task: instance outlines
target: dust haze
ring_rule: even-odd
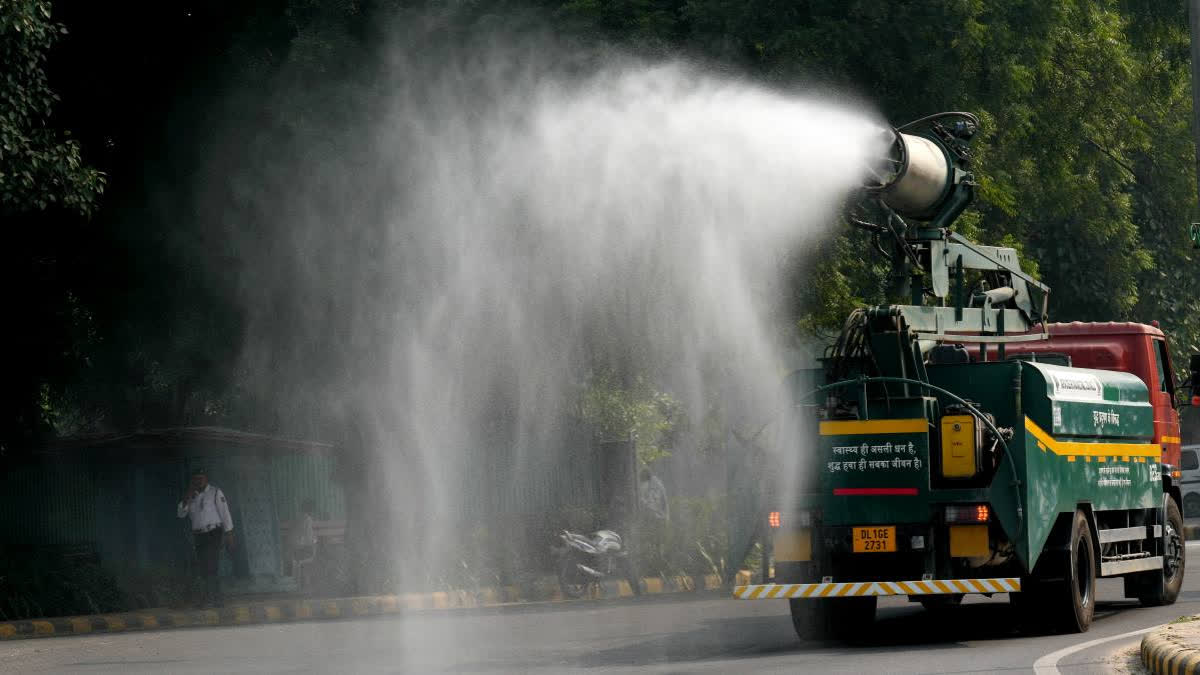
[[[215,137],[200,212],[216,244],[208,272],[226,278],[246,318],[240,377],[247,395],[263,402],[261,424],[366,450],[368,479],[351,498],[385,506],[388,527],[370,535],[394,563],[381,577],[419,584],[455,558],[458,528],[499,512],[556,508],[553,486],[572,436],[580,392],[598,372],[645,378],[678,401],[688,425],[671,452],[694,452],[701,422],[717,408],[757,425],[787,406],[782,388],[789,328],[780,318],[783,266],[829,233],[844,195],[857,183],[876,128],[874,114],[708,71],[703,65],[648,59],[497,30],[485,40],[447,40],[436,23],[398,28],[377,56],[349,81],[297,82],[282,75],[273,91],[244,93],[224,107],[226,134]]]

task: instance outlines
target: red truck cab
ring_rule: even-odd
[[[1006,347],[1006,358],[1018,357],[1023,354],[1068,356],[1073,367],[1127,372],[1139,376],[1147,386],[1154,411],[1154,441],[1162,446],[1162,463],[1170,466],[1173,478],[1179,479],[1181,437],[1179,417],[1175,407],[1175,384],[1165,335],[1158,327],[1130,322],[1071,322],[1048,324],[1049,340],[1013,343]],[[982,358],[995,359],[999,357],[994,347]],[[974,358],[980,358],[978,346],[968,346]]]

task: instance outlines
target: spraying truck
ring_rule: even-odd
[[[1097,578],[1122,577],[1125,595],[1152,606],[1176,601],[1186,565],[1181,511],[1179,420],[1166,336],[1156,326],[1131,323],[1049,323],[1047,313],[1050,288],[1022,271],[1015,249],[975,244],[954,231],[953,222],[970,204],[975,186],[970,167],[970,144],[980,126],[975,115],[950,111],[884,131],[887,150],[871,169],[865,197],[873,215],[850,217],[853,224],[869,232],[873,247],[891,262],[894,296],[905,302],[854,310],[817,368],[792,375],[796,434],[782,451],[799,457],[800,470],[767,498],[777,502],[764,513],[774,564],[773,578],[734,588],[736,599],[788,599],[796,632],[803,638],[857,634],[873,620],[879,596],[905,596],[935,610],[958,604],[966,594],[1006,595],[1030,627],[1086,632],[1094,616]]]

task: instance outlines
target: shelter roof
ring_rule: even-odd
[[[194,427],[174,427],[139,431],[128,433],[85,434],[61,438],[47,444],[40,452],[52,454],[80,452],[95,450],[117,451],[125,449],[135,451],[158,450],[187,450],[200,448],[223,449],[231,450],[237,448],[277,453],[324,454],[331,452],[334,448],[331,444],[315,441],[286,438],[220,427],[198,426]]]

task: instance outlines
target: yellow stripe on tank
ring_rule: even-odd
[[[1154,443],[1092,443],[1055,440],[1026,415],[1025,420],[1026,428],[1040,444],[1044,445],[1054,454],[1066,456],[1082,456],[1089,458],[1084,461],[1091,461],[1090,457],[1098,457],[1097,461],[1108,461],[1104,458],[1114,456],[1152,457],[1157,461],[1161,456],[1161,445]]]
[[[881,420],[866,420],[824,421],[820,422],[819,428],[821,436],[884,434],[920,433],[928,431],[928,422],[924,419],[883,419]]]

